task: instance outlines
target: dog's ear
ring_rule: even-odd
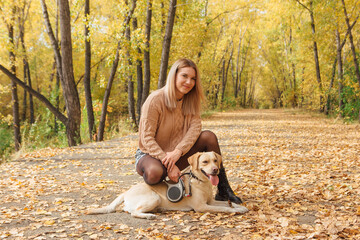
[[[196,153],[188,158],[188,161],[191,166],[194,170],[199,168],[198,160],[201,154],[199,151],[198,153]]]
[[[222,160],[222,156],[219,154],[215,152],[213,152],[217,160],[218,160],[219,166],[221,166]]]

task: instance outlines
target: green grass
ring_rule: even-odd
[[[0,123],[0,162],[5,161],[5,159],[8,159],[12,151],[10,150],[14,148],[13,143],[13,137],[12,130],[6,123],[2,123],[1,125]]]

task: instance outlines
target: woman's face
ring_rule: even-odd
[[[190,67],[186,67],[178,69],[175,80],[176,90],[176,98],[179,99],[183,98],[184,95],[190,92],[195,85],[196,79],[196,73],[194,68]]]

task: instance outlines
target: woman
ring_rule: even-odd
[[[217,138],[215,134],[210,131],[201,131],[200,107],[203,96],[198,68],[195,63],[188,59],[180,59],[174,63],[169,72],[165,86],[149,95],[142,108],[141,117],[139,127],[139,148],[136,153],[136,171],[144,178],[145,182],[151,185],[163,181],[167,175],[172,181],[177,182],[182,170],[189,165],[187,159],[196,152],[211,151],[221,154]],[[242,203],[241,199],[236,196],[229,185],[223,166],[220,168],[218,190],[215,200],[230,200],[235,203]]]

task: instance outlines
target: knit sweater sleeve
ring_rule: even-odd
[[[140,141],[142,145],[143,149],[140,149],[144,152],[147,153],[153,157],[162,160],[166,155],[163,150],[156,141],[155,137],[157,129],[158,122],[161,112],[161,107],[156,98],[152,98],[149,102],[144,104],[143,106],[141,118],[139,125],[140,129],[139,134]]]
[[[201,119],[199,115],[192,115],[190,121],[190,125],[184,137],[175,148],[180,150],[182,151],[182,155],[185,155],[191,148],[195,143],[199,136],[202,128]]]

